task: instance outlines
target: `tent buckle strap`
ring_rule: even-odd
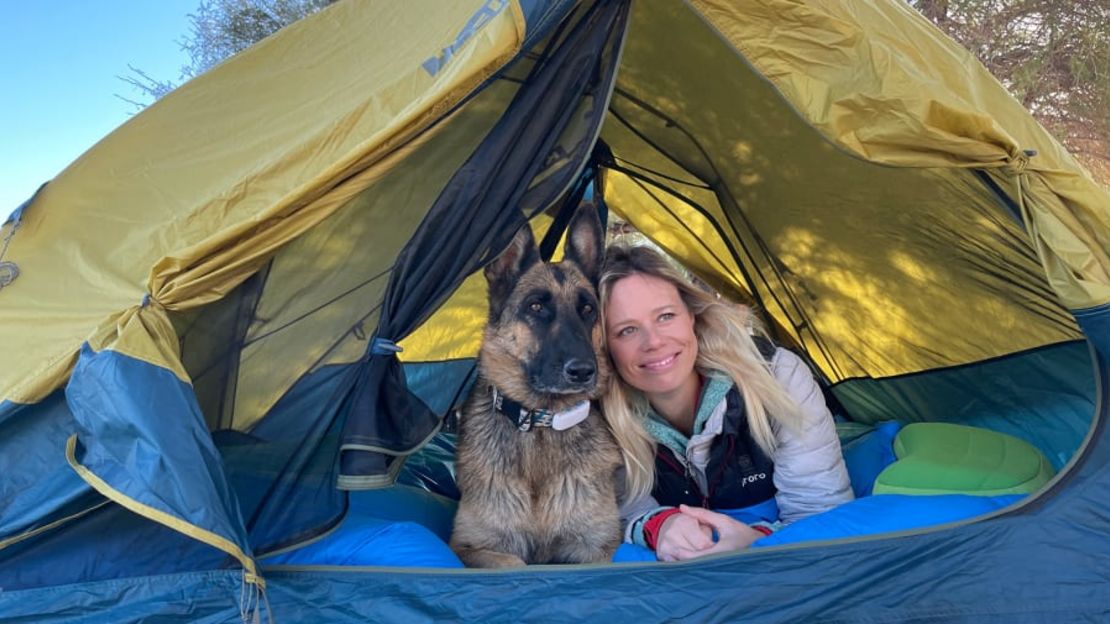
[[[391,340],[375,336],[372,341],[370,351],[372,355],[388,355],[398,353],[403,351],[404,349]]]
[[[243,577],[243,581],[248,584],[257,586],[260,589],[266,589],[266,584],[265,579],[259,575],[249,572],[244,571]]]
[[[261,624],[261,616],[260,612],[264,604],[268,615],[268,622],[273,623],[273,615],[269,605],[265,581],[260,575],[243,569],[240,593],[240,613],[241,621],[245,624]]]

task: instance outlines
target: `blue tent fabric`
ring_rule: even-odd
[[[44,183],[40,185],[32,195],[32,196],[20,204],[15,210],[10,213],[0,225],[1,226],[9,223],[13,223],[17,225],[21,222],[24,210],[33,203],[37,195],[40,193],[47,183]]]
[[[973,364],[882,379],[852,379],[833,385],[833,392],[856,421],[871,423],[892,420],[903,422],[949,422],[986,428],[1020,438],[1040,449],[1057,471],[1074,455],[1089,430],[1097,393],[1090,349],[1086,341],[1072,341],[1051,345]]]
[[[0,407],[0,421],[4,427],[4,433],[0,438],[0,481],[0,500],[5,504],[0,510],[0,536],[10,535],[35,528],[85,508],[100,499],[68,466],[58,460],[64,452],[67,438],[76,430],[76,424],[69,411],[62,391],[57,391],[40,403],[31,405],[6,404]]]
[[[558,614],[564,619],[637,623],[663,621],[821,622],[843,624],[886,622],[998,624],[1061,622],[1103,622],[1110,618],[1110,599],[1104,589],[1110,585],[1110,542],[1103,535],[1110,492],[1110,405],[1101,403],[1096,426],[1072,470],[1064,472],[1050,488],[1000,516],[955,527],[942,527],[900,536],[842,540],[812,547],[780,546],[682,564],[632,563],[616,566],[538,566],[524,570],[497,571],[354,568],[349,569],[264,567],[269,607],[285,621],[459,621],[518,622],[540,614]],[[168,622],[234,622],[242,572],[229,570],[149,576],[58,587],[0,592],[0,613],[11,621],[58,622],[152,619]],[[1100,358],[1098,369],[1103,387],[1110,383],[1106,361]]]
[[[0,621],[13,623],[72,624],[100,624],[106,622],[127,622],[154,621],[166,623],[190,623],[209,624],[242,622],[238,601],[242,580],[242,571],[212,570],[81,583],[79,586],[63,585],[31,590],[0,592]]]
[[[66,399],[78,427],[76,461],[123,496],[227,541],[249,556],[250,550],[236,499],[224,473],[222,459],[215,447],[191,388],[170,371],[112,351],[95,352],[86,344],[82,349],[66,391]],[[150,414],[159,414],[160,418],[149,418]]]
[[[467,396],[474,380],[476,364],[476,360],[470,358],[437,362],[406,362],[403,366],[409,390],[433,412],[437,414],[447,414],[452,407],[460,402],[460,397]]]
[[[208,569],[239,568],[239,564],[224,552],[202,544],[183,534],[135,514],[117,505],[111,504],[97,508],[62,530],[48,532],[36,538],[20,542],[6,549],[0,569],[0,585],[7,593],[14,590],[71,585],[80,585],[91,580],[121,579]],[[0,623],[5,620],[0,610]]]
[[[271,604],[281,604],[290,617],[310,617],[308,594],[314,604],[345,604],[323,610],[318,617],[344,623],[371,616],[387,621],[418,621],[431,612],[443,620],[513,622],[543,612],[610,622],[702,621],[875,623],[895,621],[991,623],[1102,622],[1110,615],[1110,599],[1103,590],[1110,582],[1110,570],[1101,563],[1110,559],[1110,540],[1096,539],[1105,520],[1098,513],[1110,498],[1110,431],[1104,425],[1110,410],[1103,404],[1098,430],[1079,466],[1038,498],[1007,514],[956,528],[942,528],[900,537],[842,541],[817,547],[762,548],[748,553],[683,564],[630,564],[614,568],[590,567],[563,570],[546,567],[527,571],[393,574],[383,571],[268,572]],[[334,596],[321,591],[325,584],[343,594]],[[507,588],[512,587],[514,601],[503,600]],[[450,600],[456,594],[466,595],[466,600]],[[1110,381],[1103,368],[1102,383]]]
[[[275,551],[317,536],[337,523],[346,511],[346,495],[335,488],[337,444],[344,406],[341,399],[353,383],[354,365],[325,366],[307,375],[295,384],[248,434],[234,431],[217,431],[213,435],[223,459],[225,470],[239,502],[252,551],[259,554]]]
[[[1072,311],[1081,328],[1094,348],[1105,358],[1110,358],[1110,304],[1087,309]]]

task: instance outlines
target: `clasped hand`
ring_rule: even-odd
[[[700,508],[681,505],[679,509],[681,513],[675,514],[666,519],[660,529],[656,543],[656,557],[662,561],[682,561],[707,555],[744,549],[764,534],[724,514]],[[714,531],[718,537],[714,542]]]

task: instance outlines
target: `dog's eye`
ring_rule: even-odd
[[[540,313],[543,309],[543,305],[537,302],[532,302],[529,307],[532,312]]]
[[[592,314],[594,310],[593,306],[589,304],[585,304],[582,308],[581,313],[584,315],[588,315]]]

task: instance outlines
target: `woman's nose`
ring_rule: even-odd
[[[661,347],[663,343],[662,335],[654,329],[649,328],[643,330],[641,334],[642,340],[642,348],[646,351],[650,351]]]

